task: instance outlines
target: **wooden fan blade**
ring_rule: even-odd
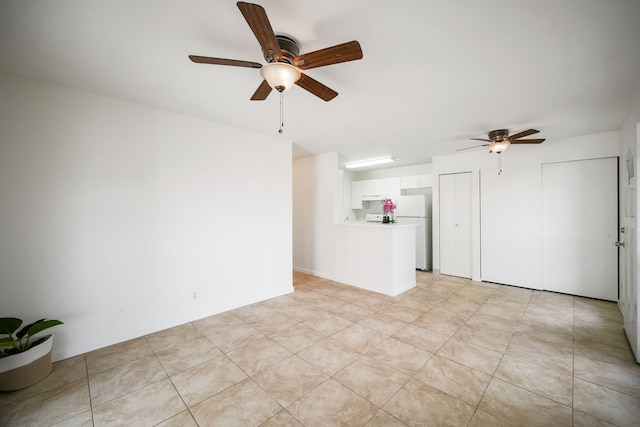
[[[301,78],[295,83],[299,86],[322,99],[325,101],[329,101],[336,97],[338,93],[321,83],[302,73],[301,74]]]
[[[294,61],[294,62],[298,68],[303,70],[356,60],[362,59],[363,55],[360,45],[356,40],[349,42],[301,55],[297,56]]]
[[[271,93],[272,89],[269,85],[266,80],[263,80],[263,81],[257,89],[251,98],[251,100],[265,100],[268,96]]]
[[[545,139],[528,139],[526,140],[510,140],[510,143],[513,144],[539,144],[545,141]]]
[[[219,65],[233,66],[255,68],[260,68],[263,66],[259,63],[239,60],[219,58],[199,56],[195,55],[188,55],[192,62],[199,63]]]
[[[490,140],[481,138],[468,138],[471,140],[475,140],[482,141],[491,142]]]
[[[259,5],[243,2],[237,2],[237,5],[254,34],[262,49],[265,56],[272,56],[276,60],[280,60],[283,56],[265,11],[263,7]]]
[[[517,139],[531,135],[537,133],[539,133],[539,131],[534,129],[530,129],[516,134],[515,135],[511,135],[507,138],[512,141]]]

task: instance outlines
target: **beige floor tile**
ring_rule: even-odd
[[[246,322],[250,325],[261,332],[267,335],[275,333],[289,328],[298,324],[298,321],[275,310],[267,316],[261,316],[254,318],[250,321]]]
[[[631,426],[636,427],[640,418],[640,399],[636,397],[626,394],[595,384],[576,378],[574,380],[574,409],[622,427]]]
[[[423,382],[474,406],[478,405],[489,383],[491,376],[439,356],[435,355],[413,376]]]
[[[167,349],[186,344],[190,342],[198,339],[203,336],[202,332],[190,323],[178,326],[151,334],[145,337],[147,341],[154,351],[157,352]]]
[[[512,336],[504,332],[478,326],[467,321],[454,335],[454,338],[480,346],[497,352],[504,353],[508,346]]]
[[[363,356],[332,377],[337,381],[346,386],[379,407],[381,407],[408,381],[409,376],[369,356]]]
[[[229,312],[225,312],[191,322],[193,325],[205,335],[207,335],[219,329],[242,325],[244,322],[236,316]]]
[[[474,414],[468,426],[469,427],[512,427],[513,425],[506,422],[494,416],[482,411],[478,409]]]
[[[153,350],[145,339],[141,337],[121,343],[90,352],[86,354],[86,360],[88,375],[92,375],[119,366],[153,355]]]
[[[328,375],[333,375],[358,358],[360,353],[348,346],[331,338],[327,338],[312,345],[299,353],[298,356],[308,362]]]
[[[593,343],[598,343],[614,347],[618,347],[622,349],[627,349],[629,346],[625,333],[622,326],[611,328],[596,328],[589,326],[574,326],[574,338],[575,342],[586,345]]]
[[[574,376],[589,382],[604,386],[608,388],[640,398],[640,365],[636,363],[622,364],[621,363],[615,364],[602,361],[598,361],[581,355],[574,355]]]
[[[474,369],[478,370],[492,376],[495,371],[502,358],[502,354],[498,352],[467,342],[451,338],[436,354],[448,359]]]
[[[422,327],[449,336],[451,336],[457,332],[467,321],[471,314],[457,311],[451,307],[444,307],[443,304],[435,307],[421,316],[413,322],[413,325]]]
[[[303,322],[305,325],[318,331],[327,336],[333,335],[335,333],[344,329],[353,324],[353,322],[330,312],[325,312]]]
[[[324,313],[325,311],[321,309],[297,300],[293,304],[286,308],[280,308],[279,311],[288,316],[300,322],[304,322],[304,321],[309,319],[320,315]]]
[[[383,410],[379,410],[374,417],[369,420],[365,425],[367,427],[404,427],[407,425]]]
[[[234,315],[243,321],[249,323],[254,320],[260,318],[266,318],[275,313],[277,313],[277,311],[259,302],[238,308],[230,311],[230,313]]]
[[[370,309],[377,312],[378,311],[386,310],[392,306],[392,303],[376,296],[371,296],[369,295],[362,298],[353,301],[353,305],[354,304]]]
[[[94,423],[96,427],[111,425],[120,425],[151,426],[167,420],[186,409],[185,405],[168,378],[137,390],[101,406],[94,408]]]
[[[516,426],[572,426],[572,409],[555,401],[494,378],[492,379],[478,408],[483,411]]]
[[[282,410],[277,414],[259,426],[262,427],[303,427],[287,410]]]
[[[292,353],[281,345],[269,338],[261,338],[227,354],[230,359],[247,374],[251,376],[270,368],[286,358],[290,357]]]
[[[156,425],[156,427],[199,427],[188,409],[176,415],[161,423]]]
[[[402,300],[394,304],[388,308],[381,311],[379,313],[385,314],[407,323],[410,323],[414,321],[426,312],[426,310],[419,308],[417,308],[408,302],[411,300],[407,299],[406,300]]]
[[[573,361],[574,357],[573,352],[567,351],[551,343],[534,339],[529,339],[525,336],[521,336],[515,335],[512,339],[505,354],[510,355],[522,360],[569,375],[573,375]]]
[[[362,319],[376,312],[371,309],[358,305],[352,303],[348,303],[344,305],[333,309],[330,312],[339,316],[352,322],[357,322]]]
[[[393,337],[389,337],[374,349],[367,354],[406,374],[413,375],[419,369],[431,358],[433,354],[415,346],[408,344]]]
[[[324,373],[299,357],[294,355],[282,361],[267,371],[263,371],[253,377],[256,382],[275,399],[283,406],[285,407],[322,383],[328,378]]]
[[[557,371],[526,362],[509,355],[505,355],[502,360],[495,373],[494,377],[541,395],[567,406],[572,406],[573,384],[573,378],[569,375],[563,374]]]
[[[412,379],[403,386],[383,408],[387,412],[404,423],[411,426],[466,426],[474,413],[475,407],[416,379]]]
[[[615,427],[615,425],[582,412],[574,409],[573,412],[573,427]]]
[[[387,338],[386,334],[375,331],[358,324],[352,324],[352,325],[332,335],[333,338],[352,348],[361,353],[366,353],[375,347],[385,339]]]
[[[520,340],[526,342],[544,342],[552,345],[553,348],[568,352],[573,352],[574,335],[571,328],[566,328],[552,321],[548,324],[538,321],[532,321],[527,319],[525,315],[514,334],[511,340]]]
[[[273,334],[269,337],[290,351],[296,353],[301,351],[313,344],[325,338],[325,335],[303,324],[298,323],[294,326]]]
[[[207,335],[208,337],[214,344],[217,347],[225,353],[229,352],[266,336],[254,328],[246,324],[239,324],[237,325],[226,325],[214,330],[211,330]]]
[[[25,399],[3,405],[0,411],[0,426],[47,426],[55,424],[79,414],[83,413],[90,409],[90,401],[87,380],[79,380]]]
[[[359,321],[358,324],[380,333],[386,336],[390,336],[407,325],[407,322],[398,319],[390,315],[378,312]]]
[[[93,419],[93,415],[91,410],[87,410],[77,415],[59,422],[51,425],[51,427],[94,427]]]
[[[257,426],[282,410],[281,406],[250,379],[247,379],[194,406],[191,410],[199,426]]]
[[[590,340],[588,341],[578,341],[574,342],[574,353],[588,357],[592,359],[614,364],[637,364],[630,346],[624,347],[612,346],[599,342]]]
[[[449,339],[448,335],[443,334],[412,324],[410,324],[392,336],[406,343],[407,343],[423,349],[429,352],[434,353],[440,349]]]
[[[376,406],[339,383],[330,379],[290,405],[287,409],[301,424],[307,427],[356,426],[364,425],[379,410]]]
[[[498,299],[494,300],[490,299],[477,310],[477,315],[489,316],[502,319],[508,322],[516,322],[520,320],[525,312],[526,304],[506,302]]]
[[[148,357],[89,376],[89,385],[93,407],[99,406],[131,392],[167,377],[167,375],[155,356]]]
[[[190,407],[200,402],[225,389],[230,387],[247,378],[247,375],[239,368],[226,356],[220,356],[172,376],[171,380],[186,404]]]
[[[156,355],[163,367],[167,375],[171,376],[197,365],[206,361],[222,355],[223,354],[206,336],[200,336],[192,341],[181,345],[177,347],[170,348],[157,352]]]

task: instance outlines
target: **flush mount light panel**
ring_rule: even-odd
[[[395,159],[391,157],[385,157],[383,158],[378,158],[352,162],[345,163],[344,166],[349,169],[364,167],[377,165],[382,164],[390,163],[395,161]]]

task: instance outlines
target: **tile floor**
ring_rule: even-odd
[[[0,394],[0,425],[5,426],[324,426],[612,426],[638,426],[640,422],[640,367],[634,360],[623,331],[620,312],[614,303],[417,272],[418,287],[393,298],[294,272],[295,293],[200,320],[56,363],[52,374],[42,382],[24,391]]]

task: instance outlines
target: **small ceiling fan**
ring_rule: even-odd
[[[509,131],[505,129],[500,129],[498,130],[494,130],[488,133],[488,139],[478,138],[470,138],[470,140],[486,141],[489,144],[484,144],[480,146],[470,147],[458,150],[456,151],[461,151],[474,148],[483,147],[489,147],[490,152],[499,154],[503,152],[512,144],[539,144],[545,141],[545,139],[520,139],[540,132],[534,129],[523,131],[513,135],[509,135]]]
[[[256,62],[191,55],[188,57],[194,62],[199,63],[254,68],[260,69],[260,73],[264,80],[259,86],[250,100],[265,100],[273,88],[281,93],[296,84],[325,101],[329,101],[338,96],[337,92],[303,73],[300,71],[324,66],[361,59],[363,55],[360,45],[357,41],[353,41],[300,55],[297,41],[287,36],[274,34],[264,8],[260,5],[237,1],[237,5],[262,48],[264,59],[268,62],[264,66]]]

